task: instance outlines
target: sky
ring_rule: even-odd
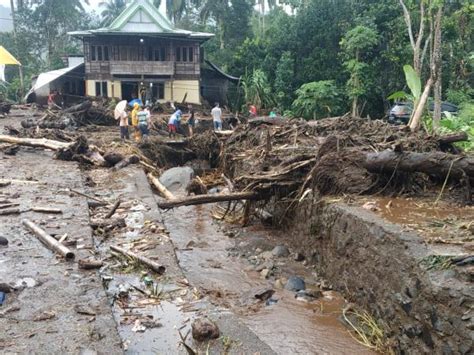
[[[100,13],[99,3],[105,0],[89,0],[89,5],[86,5],[83,0],[81,0],[84,4],[85,9],[90,11],[95,10]],[[0,5],[10,8],[10,0],[0,0]],[[160,6],[160,10],[163,14],[164,10],[164,7],[165,1],[162,1],[162,5]]]

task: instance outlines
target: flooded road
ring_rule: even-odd
[[[278,244],[278,237],[263,228],[243,228],[239,230],[239,236],[234,239],[227,237],[222,227],[211,218],[212,206],[199,206],[181,207],[163,213],[164,222],[176,247],[176,252],[179,263],[189,281],[207,295],[213,304],[229,309],[239,317],[257,336],[271,347],[278,354],[363,354],[371,352],[356,342],[339,320],[345,300],[334,291],[323,291],[323,297],[306,302],[295,298],[295,293],[275,286],[275,282],[279,277],[286,278],[295,274],[304,279],[308,288],[316,287],[316,276],[313,269],[304,266],[290,257],[274,259],[275,274],[267,280],[251,267],[250,261],[259,251],[253,246],[260,244],[259,249],[268,251]],[[255,300],[255,291],[270,288],[276,291],[272,298],[278,302],[268,306],[263,302]],[[248,245],[247,241],[252,241],[252,245]],[[248,254],[249,248],[254,250]]]

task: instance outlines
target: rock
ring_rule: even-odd
[[[301,253],[296,253],[294,257],[294,260],[299,262],[304,260],[305,258],[305,256]]]
[[[165,171],[159,178],[160,182],[167,188],[172,191],[183,189],[189,184],[192,179],[194,175],[194,170],[189,167],[176,167]]]
[[[275,292],[273,289],[262,289],[264,290],[260,290],[255,293],[254,297],[262,301],[265,301],[272,297]]]
[[[262,249],[258,248],[255,250],[256,255],[257,254],[258,254],[262,253]]]
[[[289,250],[286,246],[280,245],[278,245],[272,250],[272,254],[276,257],[286,257],[290,255],[290,251]]]
[[[284,288],[284,284],[281,279],[277,279],[274,284],[274,287],[279,289],[283,289]]]
[[[259,257],[264,259],[267,260],[272,259],[273,257],[273,253],[270,251],[265,251],[261,253],[260,252]]]
[[[7,239],[4,237],[0,236],[0,246],[8,246],[9,242],[8,239]]]
[[[269,269],[263,269],[260,273],[262,278],[267,279],[271,274],[271,270]]]
[[[219,329],[215,323],[207,318],[199,318],[192,323],[192,335],[195,340],[200,341],[204,341],[217,338],[221,335]]]
[[[321,298],[323,295],[322,291],[318,288],[307,288],[305,291],[306,294],[311,297],[316,298]]]
[[[265,261],[265,262],[255,267],[255,271],[260,272],[265,269],[267,269],[272,270],[274,267],[274,263],[271,261]]]
[[[10,293],[12,290],[13,289],[9,284],[5,283],[0,283],[0,292],[6,293]]]
[[[305,290],[300,290],[302,291],[298,291],[295,295],[296,300],[301,301],[307,302],[311,302],[315,300],[317,298],[313,297],[307,293],[306,292]]]
[[[305,283],[303,279],[299,277],[295,276],[291,276],[288,280],[284,288],[290,291],[296,291],[304,290],[305,288]]]
[[[116,164],[124,159],[124,157],[122,154],[114,152],[107,152],[104,156],[104,158],[110,166],[115,166]]]
[[[324,291],[332,290],[333,289],[332,285],[328,284],[329,283],[325,280],[322,280],[320,284],[320,288]]]

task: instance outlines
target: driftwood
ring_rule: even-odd
[[[103,261],[99,260],[91,259],[82,259],[78,261],[78,267],[81,269],[89,270],[91,269],[95,269],[99,268],[103,266]]]
[[[108,219],[113,216],[113,215],[116,211],[120,205],[121,203],[120,199],[119,201],[118,199],[114,204],[111,209],[107,214],[105,217],[105,219]]]
[[[440,144],[446,144],[463,141],[467,141],[469,137],[468,136],[466,132],[457,132],[459,133],[455,133],[447,135],[440,136],[438,140]]]
[[[176,197],[160,182],[158,178],[156,178],[152,173],[148,173],[148,177],[153,185],[161,194],[164,197],[169,201],[176,200]]]
[[[26,146],[37,147],[49,149],[56,151],[62,149],[67,149],[71,147],[73,143],[68,143],[42,138],[37,139],[33,138],[20,138],[7,135],[0,135],[0,142],[15,144]]]
[[[420,153],[410,152],[400,153],[388,150],[378,153],[371,153],[367,154],[366,159],[363,165],[369,172],[378,173],[390,173],[396,170],[408,172],[421,172],[433,176],[444,178],[449,174],[450,178],[460,179],[466,176],[474,181],[474,158],[449,154],[440,152]]]
[[[31,210],[32,211],[40,213],[44,213],[61,214],[62,212],[62,210],[57,208],[41,207],[32,207]]]
[[[140,162],[140,158],[136,155],[131,155],[127,157],[126,157],[117,163],[113,168],[115,170],[119,170],[127,166],[133,164],[138,164],[136,163]]]
[[[19,203],[7,203],[3,204],[0,204],[0,209],[11,208],[11,207],[15,207],[19,206]]]
[[[204,204],[211,203],[230,201],[243,200],[255,200],[259,198],[259,194],[250,190],[249,192],[242,192],[225,194],[209,195],[201,195],[161,202],[158,203],[158,207],[162,209],[168,209],[183,206]]]
[[[166,270],[167,269],[163,266],[157,263],[146,257],[138,255],[138,254],[132,252],[116,246],[110,246],[110,249],[123,255],[131,257],[139,261],[151,269],[159,274],[163,274]]]
[[[48,234],[42,229],[37,225],[31,221],[27,219],[22,220],[23,225],[32,231],[40,241],[44,244],[50,249],[56,252],[64,257],[68,260],[71,260],[75,258],[75,254],[69,249],[60,243],[50,235]]]
[[[8,215],[19,214],[21,213],[21,210],[18,208],[7,208],[9,209],[4,209],[0,210],[0,216]]]
[[[96,201],[106,206],[107,202],[103,200],[87,194],[81,192],[74,189],[70,189],[70,191],[81,196],[88,198],[88,199]]]

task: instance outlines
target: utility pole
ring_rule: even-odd
[[[14,0],[10,0],[11,10],[12,19],[13,25],[13,33],[15,45],[18,53],[18,48],[17,31],[15,13]],[[19,66],[20,90],[20,103],[23,99],[24,95],[24,87],[23,72],[23,68],[21,64]]]

